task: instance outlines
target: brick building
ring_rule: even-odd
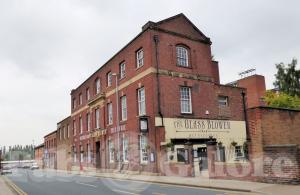
[[[42,168],[45,166],[43,165],[44,159],[44,144],[41,144],[37,146],[34,149],[34,158],[40,168]]]
[[[57,147],[57,130],[55,130],[44,137],[44,168],[56,169],[57,167],[57,157],[56,153]]]
[[[70,121],[71,123],[71,118],[70,116],[57,123],[57,132],[56,136],[57,144],[57,169],[62,170],[70,170],[71,168],[72,159],[71,158],[71,150],[72,144],[71,142],[73,137],[71,127]]]
[[[220,85],[219,78],[218,62],[211,60],[211,41],[187,18],[182,14],[155,23],[150,21],[142,27],[142,32],[133,39],[79,86],[71,92],[71,122],[73,138],[72,143],[72,169],[91,170],[99,169],[107,171],[116,171],[168,175],[195,176],[208,175],[214,167],[211,162],[216,161],[223,163],[247,162],[243,146],[247,139],[247,135],[244,112],[245,102],[243,95],[243,88],[224,85]]]
[[[265,95],[266,91],[265,79],[264,76],[255,74],[250,76],[249,76],[230,83],[229,85],[239,87],[241,87],[246,89],[247,99],[247,108],[257,107],[260,106],[264,106],[265,104],[263,100],[263,96]]]

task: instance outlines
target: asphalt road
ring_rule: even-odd
[[[91,177],[52,172],[53,171],[33,170],[35,171],[21,169],[13,170],[13,174],[8,176],[9,179],[21,189],[29,195],[97,195],[162,195],[245,195],[251,193],[234,192],[230,192],[217,190],[197,188],[182,186],[166,185],[135,181]]]

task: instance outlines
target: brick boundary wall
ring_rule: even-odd
[[[300,151],[297,145],[275,145],[271,146],[264,146],[264,159],[263,163],[264,173],[264,181],[269,183],[277,183],[300,184]]]

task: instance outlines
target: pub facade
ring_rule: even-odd
[[[183,13],[158,22],[148,22],[142,28],[142,32],[133,39],[79,86],[71,91],[71,110],[70,125],[72,134],[70,147],[72,161],[70,169],[75,170],[86,170],[93,171],[98,170],[110,172],[135,173],[163,175],[194,176],[210,176],[210,170],[214,167],[211,162],[230,163],[247,163],[247,129],[245,121],[245,94],[243,88],[221,85],[219,81],[218,62],[212,60],[211,49],[211,42]]]

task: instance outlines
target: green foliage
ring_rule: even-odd
[[[300,98],[297,96],[292,96],[282,92],[278,93],[276,93],[272,91],[267,91],[265,96],[264,99],[267,105],[271,107],[283,108],[298,109],[300,110]]]
[[[300,97],[300,69],[296,70],[297,60],[295,59],[293,59],[291,63],[286,66],[284,63],[276,64],[277,71],[277,75],[276,73],[275,76],[276,79],[274,83],[275,88],[279,89],[280,92],[283,92],[291,96],[296,96]]]

